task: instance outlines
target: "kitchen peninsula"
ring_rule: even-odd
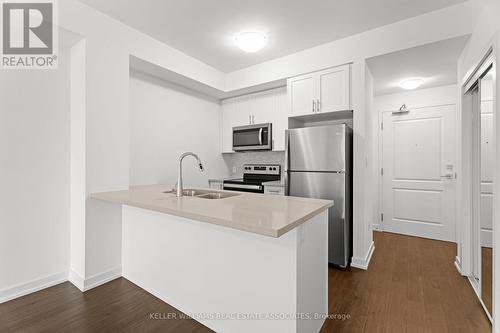
[[[129,190],[91,194],[91,198],[122,205],[122,275],[129,280],[217,332],[318,332],[323,324],[327,310],[327,286],[328,208],[333,205],[333,201],[239,192],[193,189],[185,191],[185,196],[178,198],[166,185],[133,186]]]

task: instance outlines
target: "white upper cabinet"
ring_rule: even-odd
[[[290,108],[290,116],[296,116],[327,112],[351,110],[350,99],[350,65],[344,65],[312,73],[295,77],[288,79],[288,96]]]
[[[317,104],[318,112],[326,112],[350,110],[350,66],[347,65],[322,71],[318,73],[318,85],[319,83],[318,91],[319,95]]]
[[[232,145],[232,127],[265,123],[272,123],[273,149],[275,151],[284,150],[285,133],[288,123],[288,115],[286,101],[286,88],[282,87],[275,89],[233,98],[227,99],[222,102],[222,116],[221,125],[222,123],[221,145],[223,153],[233,152]]]
[[[275,108],[273,124],[273,151],[285,151],[285,130],[288,129],[288,113],[287,96],[286,87],[276,90],[276,92],[274,100],[275,104]]]
[[[292,115],[300,115],[309,114],[314,112],[316,95],[316,74],[308,74],[288,79],[288,89],[291,109],[290,110]]]

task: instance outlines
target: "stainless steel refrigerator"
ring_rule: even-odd
[[[352,254],[352,129],[345,124],[311,127],[286,130],[286,148],[285,179],[287,195],[312,198],[329,199],[334,200],[334,206],[329,209],[328,214],[329,223],[328,228],[329,239],[328,243],[328,260],[330,264],[345,267],[349,265]]]

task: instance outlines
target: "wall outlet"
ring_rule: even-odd
[[[236,174],[237,170],[236,166],[233,165],[232,169],[232,173],[235,174]]]

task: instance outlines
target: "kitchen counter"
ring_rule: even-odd
[[[163,185],[145,185],[143,186],[133,186],[129,190],[97,193],[91,194],[91,198],[145,209],[227,227],[273,237],[278,237],[295,228],[316,215],[326,210],[333,205],[333,201],[294,197],[275,196],[243,192],[237,192],[239,195],[221,199],[208,199],[185,196],[179,199],[172,193],[163,193],[171,190],[171,187]],[[227,191],[211,191],[215,192],[229,192]]]
[[[122,276],[164,301],[185,313],[193,314],[194,319],[216,332],[236,332],[240,333],[273,332],[313,333],[320,331],[328,311],[328,208],[334,205],[332,201],[241,192],[204,190],[217,193],[238,195],[220,199],[210,199],[186,196],[178,199],[174,193],[163,193],[171,190],[169,185],[132,186],[129,190],[91,194],[91,198],[121,205],[122,222],[121,235]]]

